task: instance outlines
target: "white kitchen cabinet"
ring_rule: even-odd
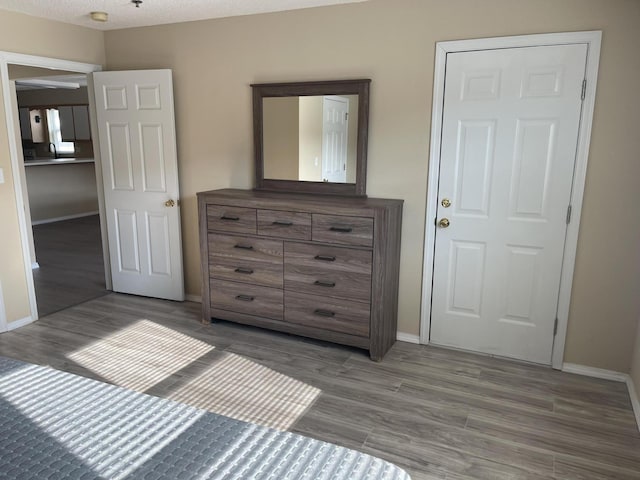
[[[62,141],[76,141],[91,140],[88,105],[76,105],[74,106],[64,106],[58,107],[59,112]]]
[[[45,109],[29,109],[30,123],[31,135],[31,139],[33,143],[45,143],[49,142],[49,135],[47,127],[46,118],[46,113]]]
[[[31,125],[31,121],[28,107],[19,108],[19,119],[21,132],[21,136],[22,140],[27,140],[31,141],[32,139]]]
[[[73,107],[69,106],[62,106],[58,108],[60,124],[60,129],[62,141],[74,141],[76,138],[75,133],[73,113]]]
[[[73,114],[75,133],[75,140],[90,140],[91,136],[88,106],[86,105],[78,105],[73,107]]]

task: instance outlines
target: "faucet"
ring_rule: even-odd
[[[54,143],[50,142],[49,145],[49,151],[53,153],[54,154],[54,158],[57,159],[59,158],[58,155],[56,147]]]

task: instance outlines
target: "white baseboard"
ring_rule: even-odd
[[[192,295],[186,294],[185,296],[185,300],[190,302],[201,303],[202,303],[202,299],[201,296],[197,295]]]
[[[4,300],[2,288],[2,284],[0,282],[0,332],[4,332],[4,331],[8,330],[8,328],[5,308],[4,305]]]
[[[640,432],[640,402],[633,380],[631,376],[627,375],[627,385],[634,413],[638,427]]]
[[[563,366],[562,371],[592,377],[626,383],[630,398],[638,429],[640,432],[640,401],[637,394],[633,380],[630,375],[614,371],[592,367],[569,363],[564,363]]]
[[[8,323],[7,328],[8,331],[11,331],[27,325],[33,322],[34,321],[32,317],[28,316],[21,319],[16,320],[12,322]]]
[[[32,225],[38,225],[51,223],[79,218],[96,215],[98,215],[100,211],[93,211],[91,212],[87,212],[76,214],[64,216],[45,219],[34,221],[32,221]]]
[[[570,363],[563,363],[562,370],[564,372],[577,374],[597,378],[621,382],[627,382],[628,375],[624,373],[593,367]]]
[[[408,342],[406,343],[420,344],[420,337],[417,335],[410,334],[402,332],[397,332],[396,339],[399,341]]]
[[[38,262],[32,262],[31,266],[32,270],[37,269],[41,268],[40,267]]]

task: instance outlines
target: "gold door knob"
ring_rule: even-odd
[[[450,223],[449,219],[445,218],[442,218],[438,223],[438,224],[441,228],[445,228],[449,227]]]
[[[445,198],[441,200],[441,203],[442,207],[447,208],[451,206],[451,201],[449,199]]]
[[[165,207],[174,207],[175,205],[175,201],[173,199],[169,199],[171,200],[168,200],[164,203]]]

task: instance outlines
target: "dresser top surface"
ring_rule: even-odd
[[[373,208],[401,206],[404,201],[397,199],[386,199],[366,197],[353,197],[296,193],[274,192],[267,191],[235,189],[228,188],[222,189],[198,192],[196,196],[219,200],[227,199],[231,201],[262,202],[290,203],[292,206],[297,205],[309,205],[321,203],[326,207],[333,206],[337,207],[358,208]]]

